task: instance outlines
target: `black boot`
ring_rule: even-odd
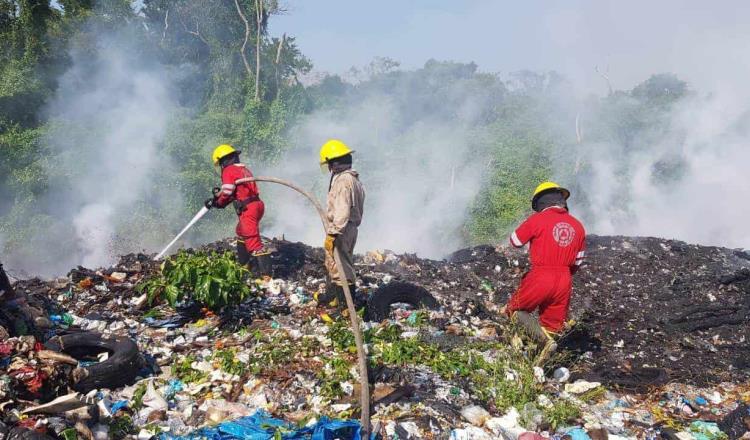
[[[333,283],[328,283],[325,288],[325,292],[315,295],[315,298],[319,305],[320,306],[337,306],[339,301],[338,302],[339,295],[338,291],[341,287]]]
[[[270,254],[264,254],[260,255],[255,256],[257,272],[259,277],[267,276],[272,277],[273,273],[272,263]]]
[[[540,366],[544,364],[557,349],[557,345],[555,339],[546,331],[542,327],[539,322],[534,316],[527,312],[521,311],[516,311],[513,315],[513,320],[522,326],[529,336],[541,345],[541,349],[534,362],[534,366]]]

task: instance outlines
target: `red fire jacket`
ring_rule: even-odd
[[[259,230],[259,225],[264,213],[264,205],[259,196],[259,191],[256,182],[247,182],[238,184],[234,183],[240,179],[253,176],[250,170],[243,164],[233,164],[222,169],[222,183],[221,190],[215,204],[221,209],[236,200],[243,201],[248,201],[246,208],[240,215],[236,230],[237,237],[243,238],[248,251],[256,251],[262,248]]]
[[[581,265],[585,258],[585,230],[582,224],[565,209],[558,207],[551,207],[534,214],[521,224],[510,237],[511,244],[516,247],[521,247],[530,241],[530,260],[532,268],[543,267],[570,267],[573,273]]]

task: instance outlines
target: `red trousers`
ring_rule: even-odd
[[[252,252],[257,251],[263,248],[259,230],[259,224],[264,214],[264,204],[260,199],[249,203],[246,208],[239,217],[239,220],[236,229],[236,233],[239,238],[244,240],[245,246],[248,252]]]
[[[518,289],[509,300],[506,311],[510,317],[514,311],[525,311],[530,313],[539,308],[540,324],[545,328],[553,332],[558,332],[562,329],[567,318],[572,287],[572,276],[569,267],[533,267],[523,278]]]

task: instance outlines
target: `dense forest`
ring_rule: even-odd
[[[313,67],[291,35],[269,35],[269,24],[284,8],[274,0],[146,0],[134,3],[124,0],[0,0],[0,254],[9,267],[41,273],[57,273],[77,264],[103,264],[115,254],[143,249],[155,251],[191,217],[218,181],[208,155],[213,146],[225,142],[237,145],[252,168],[294,178],[322,194],[327,182],[317,168],[315,151],[327,137],[342,137],[357,151],[357,165],[368,188],[367,217],[362,234],[363,246],[392,247],[438,256],[464,244],[501,241],[515,223],[529,212],[529,193],[539,181],[553,177],[571,188],[577,213],[585,219],[616,225],[630,220],[629,200],[633,176],[643,172],[642,154],[651,153],[645,172],[650,184],[668,186],[680,180],[688,167],[680,147],[685,137],[672,121],[676,106],[696,97],[687,84],[671,74],[656,74],[630,90],[616,90],[602,77],[603,96],[580,96],[565,78],[553,72],[488,73],[471,63],[429,60],[419,69],[402,69],[396,61],[382,57],[345,75],[311,75]],[[281,234],[300,226],[279,192],[269,191],[268,231]],[[200,225],[190,240],[207,240],[230,235],[234,219],[228,212]],[[601,179],[617,187],[617,197],[602,197]]]

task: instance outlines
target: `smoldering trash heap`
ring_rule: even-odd
[[[662,239],[590,236],[587,268],[577,276],[569,327],[556,354],[540,366],[534,363],[539,346],[497,311],[517,285],[528,263],[525,253],[513,249],[482,246],[459,250],[442,262],[375,250],[355,258],[371,389],[372,433],[383,438],[428,438],[437,439],[626,438],[735,439],[748,435],[750,380],[750,256],[747,252]],[[102,438],[352,438],[359,434],[359,378],[348,319],[314,301],[325,279],[324,250],[281,240],[266,240],[272,252],[272,278],[240,278],[245,288],[223,302],[205,302],[198,292],[183,291],[178,277],[210,277],[211,271],[231,271],[233,242],[226,240],[176,254],[162,264],[141,253],[123,256],[115,266],[96,269],[77,267],[63,278],[18,280],[4,288],[1,312],[0,369],[2,420],[0,431],[10,437]]]

